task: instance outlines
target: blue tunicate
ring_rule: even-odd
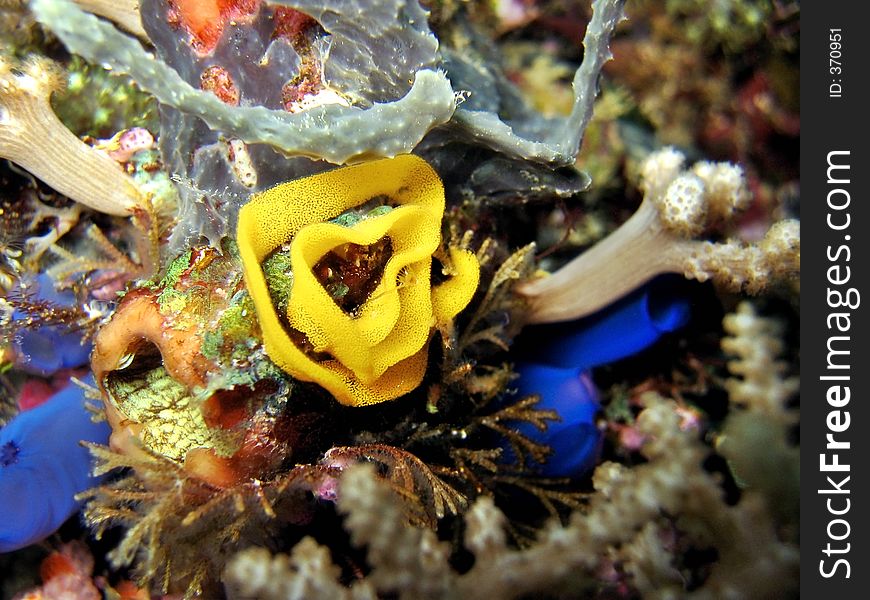
[[[63,325],[42,325],[34,328],[22,328],[12,336],[11,345],[15,359],[15,366],[27,372],[42,376],[50,375],[60,370],[78,367],[88,362],[93,344],[86,341],[82,332]],[[34,300],[49,302],[61,307],[75,306],[76,298],[70,290],[56,291],[52,277],[42,272],[28,288]],[[26,318],[26,313],[20,309],[13,312],[12,320],[20,320]]]
[[[693,285],[682,277],[668,275],[659,277],[598,312],[573,322],[531,327],[524,331],[520,343],[520,356],[534,362],[569,368],[588,369],[618,361],[644,350],[656,342],[663,335],[677,330],[686,323],[690,315],[690,291]]]
[[[684,279],[665,276],[655,280],[598,312],[575,322],[527,328],[517,347],[517,393],[520,397],[538,393],[541,399],[536,408],[556,411],[562,420],[550,423],[546,431],[541,431],[529,423],[517,423],[516,429],[534,441],[550,446],[554,453],[536,470],[540,475],[548,477],[579,477],[596,465],[603,436],[595,425],[595,415],[599,407],[598,397],[588,369],[625,358],[648,348],[662,336],[685,325],[690,315],[689,289]],[[507,458],[513,454],[505,448]]]
[[[0,552],[12,551],[42,540],[58,529],[60,525],[81,507],[74,495],[96,485],[100,479],[91,476],[91,457],[89,451],[79,443],[85,441],[104,444],[108,442],[110,428],[106,422],[94,423],[85,405],[84,391],[78,386],[71,384],[36,408],[22,412],[0,429],[0,536]],[[89,375],[86,381],[92,384],[94,379]]]
[[[547,477],[567,477],[580,476],[594,466],[600,450],[602,436],[595,424],[595,417],[599,407],[599,397],[589,374],[579,369],[567,369],[545,365],[519,364],[516,369],[518,374],[517,391],[519,397],[535,394],[540,394],[540,402],[536,405],[536,409],[556,411],[562,420],[548,423],[547,431],[542,431],[526,421],[518,424],[514,428],[529,438],[550,446],[553,452],[537,470],[540,475]]]

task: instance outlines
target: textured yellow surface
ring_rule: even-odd
[[[479,266],[473,254],[451,248],[453,277],[433,289],[430,283],[431,257],[440,244],[440,232],[445,200],[442,183],[428,163],[410,154],[401,156],[348,167],[278,185],[254,196],[240,211],[237,236],[247,285],[253,299],[262,328],[267,353],[280,367],[298,379],[315,382],[327,389],[343,404],[361,406],[393,399],[414,389],[421,383],[427,363],[427,344],[433,328],[452,319],[470,300],[478,284]],[[366,301],[351,315],[338,306],[311,270],[327,252],[349,243],[367,246],[387,236],[392,242],[392,252],[379,283]],[[293,328],[305,334],[317,353],[327,353],[331,358],[316,362],[293,343],[273,305],[261,263],[272,251],[289,241],[294,281],[286,317]],[[325,222],[378,196],[395,208],[386,214],[362,220],[351,228]]]
[[[128,420],[141,425],[140,440],[146,448],[176,461],[182,461],[187,452],[194,448],[211,448],[218,456],[230,456],[238,449],[239,441],[232,432],[207,426],[199,404],[192,399],[186,387],[171,377],[164,367],[160,366],[147,372],[142,379],[128,382],[114,381],[109,387],[111,396],[121,414]]]

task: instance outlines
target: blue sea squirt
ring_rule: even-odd
[[[51,534],[82,505],[74,495],[97,484],[100,479],[91,476],[92,456],[79,442],[106,443],[110,429],[105,422],[95,423],[86,407],[84,389],[72,383],[39,406],[22,412],[0,429],[0,512],[4,516],[0,521],[0,552],[11,551],[39,541]]]
[[[552,454],[535,470],[545,477],[579,477],[589,471],[597,462],[603,437],[595,422],[600,400],[590,373],[592,369],[627,357],[643,351],[656,343],[660,337],[683,326],[689,319],[690,303],[687,285],[677,277],[665,276],[657,279],[594,314],[570,323],[528,327],[518,341],[516,394],[520,397],[537,393],[541,399],[536,408],[555,411],[560,419],[541,431],[529,423],[517,423],[516,429],[531,438],[552,447]]]
[[[57,291],[54,280],[43,272],[26,285],[19,284],[12,293],[23,298],[19,307],[12,312],[11,320],[19,326],[12,336],[9,349],[14,366],[30,373],[43,376],[50,375],[62,369],[80,367],[88,362],[92,346],[85,333],[73,323],[64,323],[62,318],[66,310],[72,311],[76,304],[75,294],[70,290]],[[48,316],[37,314],[40,312],[48,312]]]

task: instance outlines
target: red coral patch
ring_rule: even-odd
[[[223,102],[231,106],[238,106],[240,99],[240,92],[238,88],[235,84],[229,72],[223,67],[216,65],[212,65],[203,72],[200,77],[200,86],[202,90],[212,92]]]
[[[195,51],[202,55],[208,55],[215,49],[228,22],[252,16],[259,10],[260,0],[173,0],[172,18],[177,20],[191,36],[191,44]]]

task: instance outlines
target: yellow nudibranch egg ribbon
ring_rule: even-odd
[[[479,283],[479,265],[474,253],[456,248],[448,248],[452,276],[435,287],[431,286],[432,256],[441,244],[441,226],[445,205],[444,187],[433,167],[415,155],[401,156],[350,166],[284,183],[254,195],[239,213],[237,236],[246,284],[255,306],[268,356],[292,377],[321,385],[344,405],[361,406],[392,400],[415,389],[422,382],[428,358],[428,343],[435,328],[450,321],[469,303]],[[347,244],[369,246],[388,236],[393,251],[374,290],[352,315],[341,308],[318,279],[313,268],[327,253]],[[289,242],[293,284],[285,315],[276,313],[262,263],[272,252]],[[345,212],[382,197],[393,209],[383,214],[361,220],[350,228],[330,221]],[[281,319],[306,337],[315,352],[306,352],[295,343]],[[401,279],[410,273],[414,283],[406,286]]]

